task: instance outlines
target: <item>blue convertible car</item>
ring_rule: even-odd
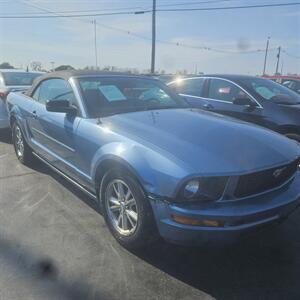
[[[265,129],[210,112],[190,108],[184,100],[159,81],[151,78],[117,74],[68,71],[49,74],[38,79],[28,92],[9,94],[7,103],[16,154],[21,163],[30,164],[35,156],[40,159],[99,202],[109,228],[116,239],[126,247],[138,247],[144,245],[159,233],[165,239],[173,242],[189,244],[211,239],[215,240],[232,239],[245,232],[284,218],[299,206],[300,192],[300,176],[299,167],[300,148],[298,143]]]

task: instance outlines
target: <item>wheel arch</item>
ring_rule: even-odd
[[[109,170],[116,169],[130,174],[140,185],[142,189],[146,196],[146,191],[143,184],[143,181],[134,169],[129,163],[122,159],[114,157],[108,157],[104,159],[97,165],[94,176],[95,187],[97,195],[99,195],[100,190],[102,189],[102,185],[103,179],[105,175]],[[101,201],[100,197],[98,201]]]

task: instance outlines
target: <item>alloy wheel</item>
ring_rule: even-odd
[[[106,203],[107,207],[108,215],[113,226],[121,235],[128,236],[132,234],[136,230],[138,222],[138,213],[137,204],[132,192],[127,184],[122,180],[118,179],[114,179],[107,185],[106,194]]]
[[[22,133],[20,127],[17,125],[15,128],[15,137],[14,141],[16,152],[18,157],[23,157],[24,153],[24,143]]]

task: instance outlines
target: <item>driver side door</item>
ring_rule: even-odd
[[[81,116],[79,108],[77,115],[70,115],[66,113],[54,112],[47,111],[46,106],[46,101],[61,100],[67,100],[73,105],[78,107],[76,98],[70,85],[66,80],[58,78],[53,78],[42,82],[34,93],[33,96],[37,102],[32,109],[32,116],[30,126],[33,138],[33,142],[38,153],[53,165],[72,177],[77,174],[76,169],[76,163],[77,159],[76,154],[76,131],[81,120]]]

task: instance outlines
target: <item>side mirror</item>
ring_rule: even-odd
[[[241,105],[251,107],[256,106],[250,98],[241,96],[241,97],[234,98],[233,100],[233,104],[237,105]]]
[[[46,110],[52,112],[64,113],[71,114],[73,115],[77,113],[77,109],[73,104],[72,106],[68,100],[51,100],[46,102]]]

